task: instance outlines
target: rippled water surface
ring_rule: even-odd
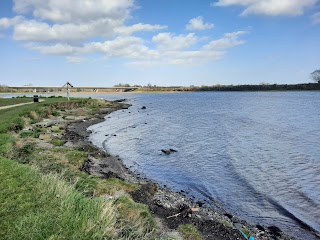
[[[93,126],[91,140],[113,154],[119,155],[131,168],[147,177],[176,190],[183,190],[196,197],[205,199],[213,205],[218,203],[226,210],[254,224],[275,225],[301,239],[316,239],[301,228],[303,224],[307,225],[320,232],[320,92],[288,92],[220,93],[212,93],[150,94],[125,95],[133,106],[127,110],[114,112],[103,123]],[[161,154],[161,149],[175,148],[178,152],[168,155]],[[100,96],[108,99],[108,95]],[[140,108],[146,106],[145,111]]]

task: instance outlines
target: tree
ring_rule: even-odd
[[[316,71],[312,72],[310,77],[312,77],[310,78],[316,82],[320,83],[320,69],[317,69],[319,70],[314,70]]]

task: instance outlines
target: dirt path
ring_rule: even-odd
[[[0,110],[11,108],[20,106],[35,103],[33,101],[31,102],[23,103],[11,105],[5,106],[0,107]],[[45,100],[40,100],[40,102],[44,101]]]

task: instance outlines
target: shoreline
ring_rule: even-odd
[[[124,108],[110,110],[100,109],[100,113],[89,117],[88,121],[76,121],[68,125],[65,133],[63,139],[73,144],[94,147],[99,151],[102,158],[97,158],[89,155],[87,161],[83,164],[82,171],[86,172],[91,175],[97,176],[101,178],[118,178],[125,181],[139,184],[141,188],[131,193],[131,197],[137,202],[147,204],[154,217],[160,220],[166,229],[172,230],[177,229],[180,224],[193,224],[202,234],[204,239],[214,239],[225,240],[244,239],[240,232],[235,227],[235,225],[240,225],[257,239],[265,240],[274,239],[293,240],[294,238],[283,233],[275,226],[264,227],[259,225],[253,226],[238,218],[228,213],[218,213],[208,206],[204,206],[203,202],[195,202],[181,193],[177,193],[162,187],[158,184],[144,178],[141,178],[124,165],[121,159],[116,156],[111,156],[102,149],[92,144],[88,138],[90,134],[87,130],[88,127],[105,121],[105,116],[113,112]],[[130,107],[123,103],[122,107]]]

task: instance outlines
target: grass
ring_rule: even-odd
[[[184,225],[180,225],[178,228],[179,233],[183,236],[183,239],[188,240],[202,240],[202,236],[193,225],[189,224],[182,224]]]
[[[157,227],[146,205],[136,203],[126,194],[139,188],[136,184],[129,183],[116,179],[102,179],[86,174],[80,170],[84,162],[88,157],[88,153],[80,149],[63,147],[62,140],[51,140],[50,143],[58,147],[48,148],[38,145],[39,129],[33,128],[32,124],[55,115],[75,115],[79,116],[97,112],[100,107],[112,107],[114,103],[90,99],[74,99],[69,103],[65,102],[65,98],[47,98],[44,102],[36,104],[26,105],[0,111],[0,231],[0,239],[155,239],[155,234]],[[111,196],[118,192],[122,192],[122,196],[106,201],[105,195]],[[20,131],[26,127],[29,129]]]
[[[5,106],[13,105],[16,104],[32,102],[33,100],[33,98],[0,98],[0,107]]]
[[[49,142],[53,145],[56,146],[63,146],[65,142],[64,140],[57,139],[53,139]]]
[[[65,102],[65,98],[47,98],[44,102],[27,105],[6,109],[0,110],[1,125],[0,126],[0,133],[5,133],[9,131],[18,131],[22,130],[25,125],[24,118],[23,120],[22,116],[28,117],[34,121],[38,121],[42,118],[44,118],[52,114],[55,109],[61,107],[66,107],[71,109],[78,106],[86,103],[85,100],[74,99],[69,103]]]
[[[105,202],[98,198],[92,199],[86,198],[71,186],[54,174],[44,175],[38,171],[26,165],[20,165],[12,161],[0,158],[0,187],[1,191],[0,200],[1,204],[0,211],[1,226],[0,239],[111,239],[116,236],[115,223],[116,225],[115,210],[111,203]]]

